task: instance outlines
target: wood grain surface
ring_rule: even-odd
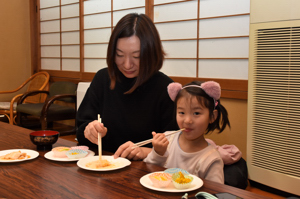
[[[14,163],[0,163],[0,198],[70,198],[108,198],[112,199],[127,198],[157,198],[180,199],[184,193],[171,193],[155,191],[146,188],[141,185],[139,181],[142,176],[152,172],[165,170],[164,168],[154,165],[145,163],[142,161],[132,161],[131,165],[127,167],[118,170],[101,172],[95,171],[90,171],[79,168],[75,162],[63,162],[48,160],[43,156],[47,151],[38,151],[40,155],[36,159]],[[32,130],[27,129],[1,122],[0,123],[0,150],[17,149],[27,149],[36,150],[36,146],[31,143],[29,135]],[[200,188],[187,194],[192,198],[197,193],[201,191],[207,192],[213,194],[223,192],[228,192],[246,199],[260,198],[262,199],[267,197],[258,195],[254,193],[225,185],[204,180],[204,185]],[[53,147],[62,146],[74,146],[76,143],[59,138],[57,142]],[[103,155],[112,155],[104,151],[103,151]],[[93,152],[97,153],[97,150]]]

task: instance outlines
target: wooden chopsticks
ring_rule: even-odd
[[[152,142],[153,139],[147,139],[149,140],[145,140],[134,144],[135,145],[131,148],[134,149],[141,146],[145,145]],[[166,135],[164,136],[169,136],[173,134],[177,133],[183,130],[184,130],[184,128],[179,130],[175,131],[163,133]]]
[[[102,140],[101,135],[102,134],[98,133],[98,147],[99,159],[101,162],[102,158]],[[101,123],[101,118],[99,113],[98,116],[98,122]]]

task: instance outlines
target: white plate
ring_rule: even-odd
[[[21,151],[21,153],[25,153],[30,156],[30,158],[26,158],[18,160],[4,160],[0,159],[0,162],[3,163],[8,163],[19,162],[33,159],[39,156],[39,153],[37,151],[26,149],[12,149],[8,150],[4,150],[0,151],[0,156],[2,156],[15,151]]]
[[[53,156],[53,152],[51,151],[48,152],[43,156],[47,159],[57,161],[66,161],[64,162],[71,161],[76,161],[82,158],[76,159],[71,159],[67,157],[62,158],[56,157]],[[90,157],[95,155],[95,153],[93,151],[89,150],[88,149],[88,153],[87,156],[84,157]]]
[[[190,187],[186,189],[176,189],[173,184],[172,181],[169,186],[164,188],[160,188],[154,187],[149,177],[152,173],[145,175],[141,178],[140,179],[140,183],[145,187],[153,190],[165,192],[186,192],[195,190],[203,186],[203,182],[199,177],[190,174],[193,178],[193,182],[191,183],[191,187]],[[153,172],[156,173],[162,173],[160,172]]]
[[[99,160],[99,156],[88,157],[81,159],[77,162],[77,164],[80,168],[93,171],[107,171],[120,169],[130,165],[132,163],[127,159],[119,157],[115,159],[114,158],[113,156],[109,156],[103,155],[102,158],[106,160],[107,160],[115,166],[110,167],[106,167],[97,169],[93,169],[88,167],[86,167],[86,164],[93,161]]]

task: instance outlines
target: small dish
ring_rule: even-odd
[[[160,188],[154,187],[149,177],[152,173],[149,173],[140,178],[140,181],[141,185],[149,189],[157,191],[166,192],[179,193],[192,191],[198,189],[203,186],[203,181],[197,176],[190,174],[194,179],[192,182],[190,187],[186,189],[176,189],[173,184],[174,183],[170,183],[167,187],[163,188]],[[154,173],[156,173],[155,171]]]
[[[0,156],[2,156],[15,151],[21,151],[21,153],[25,153],[27,154],[27,158],[22,159],[10,160],[2,160],[1,158],[0,163],[11,163],[25,161],[37,158],[39,156],[39,152],[33,150],[25,149],[10,149],[8,150],[4,150],[0,151]]]
[[[47,152],[44,156],[45,158],[49,160],[55,161],[66,162],[77,161],[80,159],[69,159],[67,156],[62,158],[58,158],[54,156],[52,151]],[[86,157],[84,158],[93,156],[96,154],[92,151],[88,150],[87,152],[88,152],[87,156],[84,156]]]
[[[87,156],[88,152],[82,149],[72,149],[68,151],[65,152],[67,153],[65,153],[68,158],[71,159],[79,159],[84,157]]]
[[[102,159],[108,160],[112,165],[110,166],[97,169],[90,168],[86,166],[86,164],[94,161],[99,160],[99,156],[86,157],[81,159],[77,162],[78,167],[79,167],[86,170],[97,171],[108,171],[120,169],[130,165],[131,163],[129,160],[121,157],[119,157],[115,159],[114,158],[113,156],[102,155]]]

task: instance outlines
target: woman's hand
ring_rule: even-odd
[[[141,147],[137,147],[133,149],[131,148],[135,146],[133,142],[129,141],[120,146],[117,150],[114,155],[114,159],[115,158],[121,157],[134,160],[141,160],[145,158],[151,150],[151,148]]]
[[[165,153],[167,149],[169,142],[165,135],[166,134],[160,133],[158,133],[152,132],[153,138],[153,142],[152,140],[153,147],[156,153],[160,155],[161,156],[163,156]]]
[[[105,136],[107,132],[107,128],[105,127],[104,127],[103,123],[101,123],[97,120],[93,120],[95,121],[90,122],[86,127],[84,131],[84,136],[90,141],[95,144],[98,144],[98,133],[102,134],[101,135],[101,137],[103,137]]]

